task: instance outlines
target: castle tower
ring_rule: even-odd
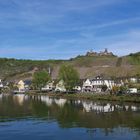
[[[104,52],[107,53],[108,53],[108,49],[106,47]]]

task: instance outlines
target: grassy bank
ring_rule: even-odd
[[[120,96],[116,95],[112,95],[106,94],[107,95],[99,94],[101,95],[97,94],[89,94],[85,93],[71,94],[54,93],[53,93],[27,93],[32,96],[33,95],[47,95],[51,97],[58,97],[72,99],[79,99],[94,100],[99,100],[114,101],[125,102],[129,102],[140,103],[140,95],[118,95]]]

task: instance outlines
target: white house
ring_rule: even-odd
[[[76,86],[72,89],[78,92],[79,92],[83,89],[79,86]]]
[[[41,91],[52,91],[54,88],[54,81],[50,82],[49,82],[46,84],[47,85],[42,88],[41,87]]]
[[[137,83],[138,81],[138,79],[134,77],[132,77],[128,80],[132,83]]]
[[[55,91],[58,92],[66,92],[66,88],[65,87],[64,82],[65,81],[61,80],[56,84]]]
[[[0,80],[0,88],[3,88],[4,87],[1,79]]]
[[[96,103],[83,101],[82,103],[84,110],[84,111],[89,112],[94,111],[98,113],[99,113],[103,112],[101,113],[105,112],[103,113],[107,112],[105,113],[109,112],[113,112],[115,108],[110,104],[108,103],[104,105],[103,105]]]
[[[83,82],[82,91],[83,92],[91,92],[92,90],[92,82],[88,79],[87,78],[85,82]]]
[[[114,85],[115,85],[115,81],[110,79],[105,79],[99,76],[98,76],[96,77],[95,78],[91,80],[87,79],[83,84],[82,91],[85,92],[92,92],[90,91],[97,92],[101,92],[102,90],[102,88],[105,84],[108,90],[111,90]]]
[[[97,92],[101,92],[102,90],[102,86],[105,84],[103,79],[99,76],[95,77],[94,80],[93,78],[91,82],[92,82],[93,91]]]
[[[130,93],[138,93],[138,92],[137,88],[129,88],[127,92]]]
[[[107,90],[111,90],[114,85],[115,85],[115,81],[110,79],[107,79],[106,77],[106,79],[99,76],[95,77],[93,80],[92,78],[92,83],[93,91],[97,92],[101,92],[102,90],[102,86],[104,86],[104,84],[107,88]]]
[[[108,88],[110,90],[116,85],[114,80],[109,79],[105,79],[104,82],[104,83]]]

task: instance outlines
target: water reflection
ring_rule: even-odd
[[[107,103],[101,104],[101,102],[95,102],[97,103],[89,102],[82,101],[82,104],[85,111],[88,112],[94,111],[98,113],[102,113],[105,112],[103,113],[118,111],[140,111],[140,107],[136,105],[129,104],[129,105],[120,104],[114,103],[116,104],[111,103]]]
[[[138,104],[127,103],[107,102],[100,101],[92,102],[94,101],[76,100],[69,100],[60,98],[56,98],[45,96],[32,96],[18,95],[10,96],[0,95],[0,120],[1,122],[5,121],[14,120],[24,119],[25,120],[30,118],[31,119],[36,120],[38,121],[34,123],[34,125],[38,125],[43,122],[43,125],[45,122],[48,126],[48,122],[53,122],[57,123],[58,127],[61,128],[86,128],[86,132],[89,135],[96,137],[98,133],[103,134],[109,136],[116,135],[120,134],[120,135],[125,133],[123,131],[127,132],[128,134],[133,132],[138,134],[138,138],[139,138],[140,128],[140,105]]]
[[[117,111],[140,111],[140,107],[139,104],[132,104],[128,103],[123,104],[117,103],[112,103],[97,101],[96,102],[90,101],[74,100],[71,101],[66,99],[58,98],[54,98],[47,96],[43,96],[39,97],[41,100],[43,102],[48,106],[53,106],[51,105],[56,104],[60,107],[64,107],[64,106],[66,103],[69,104],[71,103],[75,105],[76,106],[82,106],[83,110],[83,111],[88,112],[105,113],[107,113]]]
[[[27,99],[28,101],[28,96],[27,96],[23,94],[17,94],[13,96],[13,101],[19,104],[19,105],[23,105],[23,104]]]
[[[93,101],[77,100],[69,100],[61,98],[56,98],[45,96],[25,96],[24,94],[20,95],[15,95],[11,96],[7,95],[2,95],[1,93],[0,98],[0,127],[5,127],[0,130],[1,134],[8,131],[10,126],[20,129],[20,133],[25,132],[26,130],[35,136],[38,129],[43,134],[49,134],[45,132],[50,132],[54,136],[55,134],[59,135],[60,133],[64,133],[63,137],[66,133],[68,137],[67,139],[74,139],[76,134],[76,138],[83,139],[94,139],[98,138],[110,140],[115,138],[118,140],[121,138],[126,140],[135,138],[136,139],[140,139],[140,105],[138,104],[127,103],[109,102],[98,101],[94,102]],[[9,125],[8,121],[12,121],[11,125]],[[66,139],[62,137],[61,137],[58,139]],[[67,132],[65,128],[69,128]],[[19,121],[22,124],[18,124]],[[38,137],[33,137],[36,139]],[[3,133],[1,130],[4,130]]]
[[[50,106],[55,103],[56,104],[60,107],[63,107],[67,101],[68,100],[64,99],[58,98],[60,99],[56,98],[58,99],[54,98],[51,98],[47,96],[41,96],[41,98],[40,98],[42,102],[43,102],[48,106]]]

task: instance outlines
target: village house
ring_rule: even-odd
[[[65,87],[64,82],[65,81],[61,80],[56,84],[55,91],[58,92],[66,92],[66,88]]]
[[[91,92],[92,90],[92,84],[90,80],[91,79],[85,79],[87,80],[83,82],[82,91],[83,92]]]
[[[43,92],[48,91],[53,91],[55,89],[54,82],[55,81],[50,81],[52,82],[48,82],[42,89],[41,87],[41,91],[45,91]]]
[[[82,91],[85,92],[102,92],[103,90],[103,86],[106,86],[106,90],[111,90],[114,85],[115,85],[115,81],[110,79],[99,77],[101,76],[99,76],[95,77],[95,78],[91,80],[87,79],[83,84]]]
[[[130,83],[137,83],[138,82],[138,78],[134,77],[130,77],[129,80]]]
[[[105,90],[105,88],[103,91],[103,86],[106,86],[106,90],[112,90],[110,89],[114,88],[112,87],[115,86],[115,81],[108,78],[104,78],[100,76],[95,77],[93,80],[92,78],[92,83],[93,91],[98,92],[106,91]]]
[[[128,91],[126,92],[132,94],[130,93],[134,94],[139,92],[138,91],[137,88],[130,88],[127,90]]]
[[[30,90],[31,89],[32,81],[30,80],[24,80],[24,86],[26,90]]]
[[[0,89],[2,89],[4,87],[1,79],[0,80]]]
[[[13,86],[17,87],[17,90],[13,91],[16,92],[23,93],[29,90],[31,85],[31,81],[29,80],[24,80],[26,81],[20,80],[14,83],[16,84]]]
[[[18,89],[19,92],[25,92],[25,84],[23,80],[20,80],[16,85]]]
[[[73,89],[74,91],[79,92],[82,90],[81,86],[75,86]]]

